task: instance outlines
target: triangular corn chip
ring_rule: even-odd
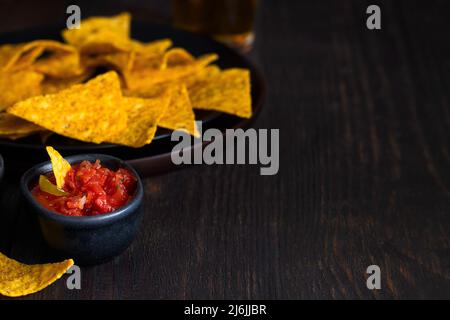
[[[15,297],[27,295],[41,290],[53,283],[68,271],[67,270],[75,263],[71,258],[58,263],[54,263],[30,265],[24,264],[12,259],[11,259],[0,253],[0,294],[11,297]]]
[[[53,147],[47,145],[46,150],[47,152],[50,157],[55,178],[58,189],[62,189],[64,185],[65,179],[65,177],[67,173],[71,168],[71,166],[68,161],[63,158]]]
[[[119,78],[115,72],[108,72],[97,77],[84,84],[79,84],[53,94],[34,97],[17,103],[8,109],[7,112],[27,120],[47,129],[62,135],[80,140],[89,142],[100,143],[107,140],[109,136],[114,135],[125,128],[127,120],[127,115],[123,108],[117,107],[122,97]]]

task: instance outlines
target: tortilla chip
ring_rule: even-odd
[[[33,48],[25,52],[22,51],[22,45],[8,45],[10,44],[0,46],[0,70],[22,69],[30,66],[43,51],[42,47]]]
[[[44,51],[64,53],[75,53],[76,49],[68,45],[52,40],[38,40],[30,42],[14,45],[5,45],[0,47],[0,70],[6,71],[10,70],[11,71],[26,68],[32,65]]]
[[[70,53],[56,53],[46,58],[38,59],[33,65],[33,69],[48,76],[59,78],[68,78],[77,76],[83,74],[84,70],[80,63],[79,53],[75,52]]]
[[[244,118],[250,118],[252,115],[252,111],[250,85],[250,70],[234,68],[225,70],[217,74],[195,83],[188,88],[189,95],[194,109],[199,109],[214,110],[235,115]]]
[[[71,258],[58,263],[39,264],[33,265],[27,265],[11,259],[0,253],[0,294],[11,297],[15,297],[27,295],[42,290],[60,278],[75,263]]]
[[[56,183],[58,188],[61,189],[63,188],[65,181],[65,177],[67,173],[71,168],[71,167],[70,163],[61,156],[53,147],[47,145],[46,150],[51,160],[53,172],[55,177]]]
[[[7,113],[0,113],[0,137],[4,138],[8,138],[14,140],[44,130],[44,129],[32,123]]]
[[[172,130],[179,130],[184,131],[196,137],[200,137],[195,121],[195,116],[189,97],[188,92],[185,85],[180,83],[172,85],[172,93],[170,102],[166,111],[158,123],[158,126]]]
[[[188,51],[183,48],[173,48],[165,53],[164,56],[164,66],[169,67],[184,66],[189,65],[195,62],[195,57],[191,55]]]
[[[82,83],[86,80],[91,77],[93,73],[93,69],[87,68],[89,69],[84,69],[83,73],[79,75],[68,78],[60,79],[61,78],[46,77],[41,83],[41,94],[52,94],[68,88],[76,84]]]
[[[130,33],[130,23],[131,17],[129,13],[122,13],[118,15],[110,17],[92,17],[81,21],[80,28],[78,29],[66,29],[61,33],[66,42],[79,48],[82,53],[110,53],[120,51],[129,51],[131,46],[129,37]]]
[[[156,40],[146,43],[145,43],[135,40],[131,40],[132,50],[136,51],[137,53],[142,55],[145,56],[149,56],[162,54],[169,48],[173,45],[172,40],[170,39],[158,39],[160,40]]]
[[[161,83],[177,81],[183,78],[196,73],[218,58],[217,54],[208,54],[195,59],[188,53],[184,50],[176,48],[168,51],[163,57],[160,63],[147,68],[134,69],[123,74],[125,83],[128,89],[132,91],[144,91],[149,90],[153,86]]]
[[[123,109],[117,106],[118,102],[122,98],[119,79],[117,73],[113,72],[108,72],[95,78],[84,84],[79,84],[53,94],[34,97],[17,103],[8,109],[7,112],[32,122],[45,128],[61,135],[80,140],[89,142],[100,143],[107,140],[109,136],[113,135],[117,132],[121,131],[125,128],[127,115]]]
[[[158,97],[168,90],[170,91],[170,101],[166,110],[159,121],[157,126],[172,130],[179,130],[187,132],[197,137],[199,134],[195,121],[195,116],[185,84],[179,83],[165,83],[163,84],[156,85],[145,91],[131,92],[127,90],[124,90],[124,95],[150,99]]]
[[[167,48],[171,46],[172,42],[168,39],[161,40],[157,40],[149,43],[141,43],[137,41],[131,40],[130,44],[129,51],[122,51],[103,54],[92,55],[83,55],[83,63],[88,66],[93,67],[103,66],[123,73],[129,71],[133,68],[159,68],[163,59],[163,54]]]
[[[157,56],[161,62],[161,60],[168,48],[172,46],[172,41],[169,39],[163,39],[159,40],[155,40],[147,43],[143,43],[132,39],[132,50],[135,54],[135,58],[132,67],[135,68],[143,68],[141,67],[147,68],[154,60]]]
[[[14,72],[0,72],[0,111],[4,110],[15,103],[24,99],[34,96],[39,95],[41,92],[40,84],[44,77],[40,74],[30,70],[21,70]]]
[[[23,45],[22,51],[24,51],[30,48],[35,48],[40,47],[44,49],[46,51],[54,53],[72,53],[77,52],[76,48],[70,45],[54,40],[36,40],[31,42],[25,43]]]
[[[118,132],[115,136],[108,139],[108,142],[124,145],[137,148],[150,143],[155,135],[158,123],[168,106],[171,96],[170,91],[166,91],[160,95],[160,96],[148,99],[132,97],[124,97],[122,102],[125,106],[126,113],[128,114],[127,129],[121,132]]]
[[[221,71],[221,69],[216,65],[208,65],[208,66],[202,69],[195,73],[181,79],[179,80],[182,82],[186,84],[187,88],[188,88],[195,85],[195,84],[200,82],[207,81],[212,78],[218,75]]]
[[[156,69],[160,70],[175,66],[192,64],[195,62],[195,58],[188,52],[182,48],[173,48],[166,52],[165,50],[171,45],[171,41],[169,42],[166,40],[162,40],[157,43],[153,44],[153,49],[151,44],[147,45],[150,49],[144,51],[136,50],[136,57],[133,65],[133,69]]]
[[[129,52],[121,52],[105,54],[96,55],[88,56],[83,57],[83,64],[89,67],[100,67],[98,66],[106,67],[110,69],[118,71],[122,73],[127,71],[131,69],[132,67],[135,56],[134,50]]]

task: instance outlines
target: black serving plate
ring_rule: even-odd
[[[251,75],[251,90],[254,116],[250,119],[243,119],[234,116],[212,111],[196,110],[196,119],[202,121],[203,130],[210,128],[216,128],[223,131],[228,128],[243,128],[249,125],[261,110],[263,98],[265,94],[265,87],[263,78],[259,70],[249,59],[230,48],[205,36],[174,29],[165,25],[137,22],[132,22],[132,38],[142,41],[148,41],[165,38],[171,38],[175,46],[179,46],[185,48],[196,56],[207,53],[216,52],[220,58],[216,63],[222,68],[238,67],[250,69]],[[143,175],[147,175],[168,170],[172,167],[170,153],[174,145],[170,138],[171,131],[164,129],[158,129],[155,137],[151,144],[140,148],[132,148],[111,144],[97,144],[87,143],[53,134],[47,139],[46,144],[51,145],[64,156],[85,153],[105,153],[126,160],[131,164]],[[38,134],[13,141],[5,139],[0,139],[0,152],[3,156],[8,169],[20,174],[33,165],[48,159],[44,146]],[[0,35],[0,43],[16,43],[38,39],[51,39],[62,40],[59,33],[64,26],[36,28]]]

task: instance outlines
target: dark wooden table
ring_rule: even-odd
[[[28,299],[164,299],[239,299],[450,298],[450,163],[449,140],[450,108],[450,1],[278,1],[262,0],[256,26],[257,40],[252,55],[265,73],[268,92],[264,110],[255,124],[256,128],[280,128],[280,172],[274,176],[260,176],[258,166],[196,166],[145,180],[145,214],[144,223],[135,241],[127,251],[113,261],[96,267],[82,268],[82,290],[69,291],[62,280]],[[26,262],[45,261],[47,253],[35,223],[22,208],[17,183],[5,181],[1,187],[0,251]],[[7,14],[2,6],[2,31],[14,29],[49,18],[58,7],[53,0],[33,13],[24,9],[23,1],[9,1],[12,5]],[[367,6],[373,2],[382,8],[382,31],[369,31],[365,26]],[[373,263],[381,268],[381,290],[369,290],[366,286],[366,268]]]

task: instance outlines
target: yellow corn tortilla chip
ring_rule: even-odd
[[[7,113],[0,113],[0,137],[8,138],[13,140],[44,130],[44,129],[32,123]]]
[[[68,161],[63,158],[53,147],[47,145],[46,150],[51,160],[53,172],[55,177],[56,183],[58,188],[61,189],[63,188],[65,180],[64,180],[67,173],[71,168],[71,166]]]
[[[195,73],[181,79],[179,80],[184,83],[185,83],[188,88],[198,83],[203,81],[207,81],[211,78],[218,75],[221,71],[221,69],[216,65],[208,65],[208,66]]]
[[[51,94],[56,93],[64,89],[71,87],[73,85],[82,83],[86,80],[91,77],[93,73],[93,69],[85,68],[82,74],[68,78],[60,79],[62,78],[45,77],[41,84],[41,94]]]
[[[172,130],[179,130],[187,132],[192,135],[198,138],[199,134],[195,121],[195,117],[186,86],[182,83],[178,83],[165,83],[156,85],[145,91],[131,92],[127,90],[124,90],[124,95],[133,96],[148,99],[154,98],[160,96],[169,90],[171,96],[170,101],[166,110],[158,122],[158,126],[161,127]]]
[[[21,71],[9,72],[0,72],[0,111],[4,110],[15,103],[24,99],[34,96],[39,95],[41,92],[40,84],[44,77],[44,76],[39,73],[29,70],[19,70]]]
[[[188,89],[189,95],[194,109],[199,109],[214,110],[235,115],[244,118],[250,118],[252,114],[250,79],[250,75],[249,70],[245,69],[233,68],[235,69],[228,69],[199,81],[191,85]]]
[[[83,64],[84,64],[90,67],[94,67],[103,66],[122,73],[130,71],[133,68],[158,68],[162,63],[164,51],[172,44],[171,40],[167,39],[158,40],[148,43],[142,43],[132,40],[129,51],[122,51],[103,54],[92,55],[83,55]]]
[[[135,69],[146,68],[158,68],[162,65],[164,54],[168,48],[172,46],[172,41],[169,39],[160,39],[162,40],[157,40],[147,43],[141,43],[137,41],[132,40],[132,49],[134,53],[134,57],[132,65],[131,64],[130,69],[135,68]]]
[[[71,258],[58,263],[54,263],[30,265],[24,264],[9,258],[1,253],[0,254],[0,294],[11,297],[16,297],[31,294],[41,290],[45,288],[60,278],[75,263]]]
[[[170,101],[171,91],[165,91],[160,96],[148,99],[132,97],[123,97],[122,102],[127,113],[128,117],[127,126],[126,130],[119,132],[108,140],[108,142],[124,145],[137,148],[148,144],[152,141],[156,131],[158,123],[167,108]]]
[[[164,55],[163,66],[170,68],[168,67],[184,66],[192,64],[195,62],[195,57],[191,55],[188,51],[183,48],[173,48],[165,53]]]
[[[81,65],[79,56],[78,52],[73,52],[71,53],[56,53],[46,58],[38,59],[33,65],[33,69],[47,76],[59,78],[68,78],[78,76],[84,73],[84,69]]]
[[[146,87],[144,87],[138,90],[131,90],[126,88],[126,87],[122,89],[123,95],[125,96],[132,97],[149,98],[153,98],[157,97],[161,95],[168,90],[171,90],[171,87],[177,82],[164,82],[162,83],[158,83],[154,85]]]
[[[22,51],[26,50],[30,48],[34,48],[38,47],[42,48],[46,51],[51,52],[59,52],[72,53],[78,51],[73,46],[54,40],[34,40],[34,41],[26,43],[23,44],[23,46]]]
[[[136,56],[133,62],[132,68],[136,70],[143,69],[157,69],[159,70],[168,68],[168,62],[176,62],[169,66],[179,65],[181,60],[185,65],[195,62],[195,58],[188,52],[184,49],[180,48],[173,48],[168,51],[166,51],[172,44],[171,40],[165,39],[152,42],[143,46],[144,49],[135,49]]]
[[[198,66],[195,57],[190,54],[189,52],[182,48],[174,48],[164,53],[158,54],[152,54],[144,56],[138,54],[133,64],[133,68],[139,75],[139,72],[146,73],[150,73],[150,74],[156,70],[164,70],[170,68],[178,68],[169,70],[171,71],[152,74],[157,77],[156,82],[160,82],[174,80],[180,76],[176,72],[183,72],[190,73],[189,67],[194,68]],[[213,60],[217,57],[214,55],[208,55],[207,58]],[[205,57],[202,57],[198,59],[201,63]],[[168,79],[159,79],[161,78],[168,77]],[[187,67],[184,69],[181,67]]]
[[[32,65],[44,51],[50,52],[69,53],[75,53],[76,49],[71,46],[59,42],[54,40],[36,40],[31,42],[14,45],[5,45],[0,47],[0,70],[6,71],[11,70],[11,71],[28,67]]]
[[[118,15],[110,17],[92,17],[81,21],[79,29],[66,29],[61,33],[66,42],[79,48],[82,53],[110,53],[120,51],[129,51],[131,46],[129,37],[130,31],[130,23],[131,17],[129,13],[122,13]]]
[[[0,70],[21,69],[29,67],[43,51],[43,47],[36,47],[24,52],[20,49],[23,49],[23,45],[14,45],[9,44],[0,46]]]
[[[7,110],[8,113],[15,115],[61,135],[84,141],[96,143],[100,143],[107,140],[109,136],[123,130],[126,126],[127,116],[124,110],[116,106],[122,97],[118,75],[114,72],[109,72],[100,75],[84,84],[74,85],[67,89],[58,92],[54,94],[33,97],[23,101],[18,102]]]
[[[171,47],[173,43],[171,39],[160,39],[158,40],[154,40],[150,42],[145,43],[135,40],[131,40],[131,46],[132,50],[137,52],[139,54],[146,56],[150,56],[162,54],[169,48]]]
[[[118,71],[122,73],[127,71],[131,69],[135,58],[135,54],[134,50],[129,52],[120,52],[87,56],[83,56],[83,64],[89,67],[100,67],[98,66],[106,67],[110,69]]]
[[[192,105],[189,98],[188,92],[184,84],[177,83],[172,86],[172,93],[170,102],[166,111],[158,123],[158,126],[172,130],[179,130],[184,131],[196,137],[200,137],[195,121],[195,115],[193,111]]]
[[[176,81],[193,74],[199,71],[218,58],[217,54],[207,54],[195,59],[191,60],[189,56],[184,54],[180,49],[170,49],[164,56],[158,68],[154,66],[147,68],[134,69],[123,74],[125,84],[130,91],[145,91],[151,89],[154,85],[166,82]]]

